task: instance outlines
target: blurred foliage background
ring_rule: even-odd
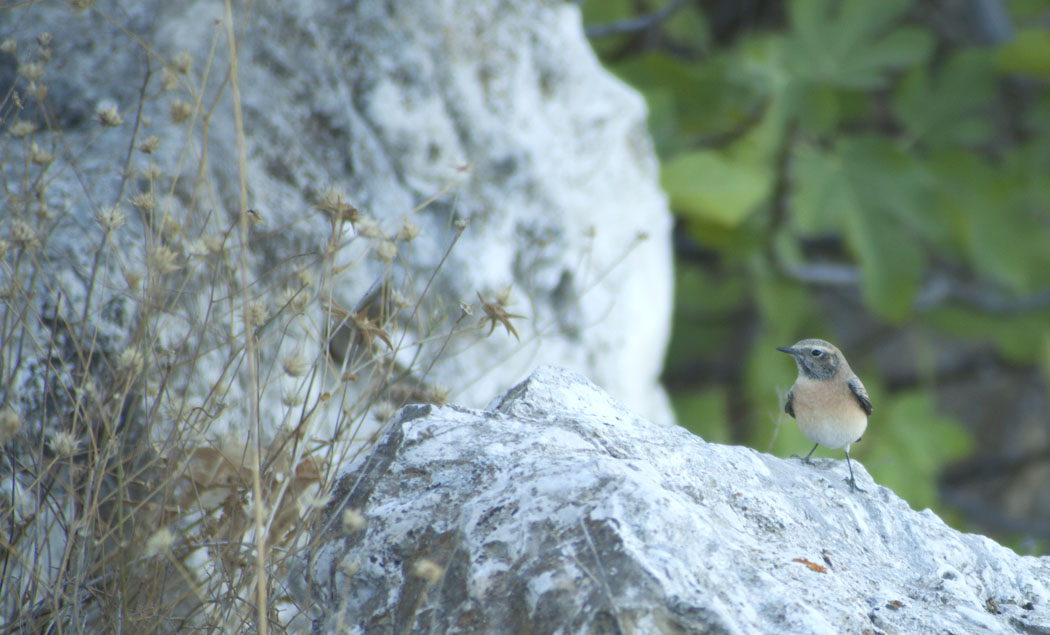
[[[785,457],[811,448],[777,403],[797,374],[791,359],[774,349],[807,337],[821,337],[839,345],[866,386],[876,407],[867,435],[853,450],[879,484],[890,487],[917,508],[931,507],[958,528],[994,535],[1024,553],[1046,553],[1050,534],[1050,185],[1050,5],[1043,0],[587,0],[581,3],[588,35],[606,67],[642,92],[650,110],[649,126],[662,162],[661,177],[676,217],[677,306],[665,377],[681,424],[710,441],[744,444]],[[842,451],[822,449],[816,455],[842,458]]]

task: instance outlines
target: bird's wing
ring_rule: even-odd
[[[793,400],[794,396],[793,389],[788,391],[786,396],[786,400],[784,404],[784,411],[792,417],[795,418],[795,413],[793,407]]]
[[[869,397],[862,383],[858,377],[854,376],[848,381],[848,385],[851,391],[857,399],[860,405],[867,415],[872,415],[873,407]]]

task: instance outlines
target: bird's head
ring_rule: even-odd
[[[821,380],[831,379],[844,366],[848,369],[844,358],[839,350],[833,345],[826,341],[818,339],[804,339],[789,347],[778,347],[777,350],[792,355],[798,368],[800,375],[809,378]]]

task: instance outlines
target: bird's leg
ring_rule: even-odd
[[[853,491],[858,492],[864,492],[867,491],[857,486],[853,475],[852,468],[847,446],[845,452],[850,473],[849,479],[845,479],[850,486]]]
[[[819,445],[819,443],[814,445],[810,452],[804,457],[802,457],[796,454],[792,454],[792,458],[799,458],[803,462],[807,464],[811,464],[810,458],[813,453]]]

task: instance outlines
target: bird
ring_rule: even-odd
[[[852,370],[840,350],[829,342],[819,339],[804,339],[789,347],[777,347],[778,351],[792,355],[798,370],[796,381],[788,392],[783,411],[795,418],[803,435],[816,444],[802,460],[808,464],[811,456],[818,446],[844,449],[850,474],[846,481],[853,491],[865,491],[857,486],[853,475],[849,452],[850,445],[860,440],[866,429],[873,407],[870,399],[861,381]]]

